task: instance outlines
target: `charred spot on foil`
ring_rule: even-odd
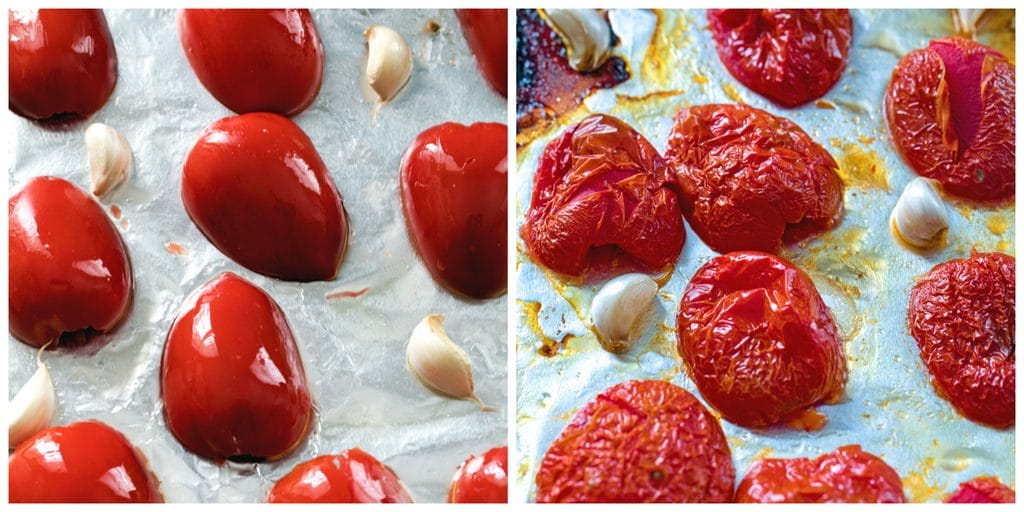
[[[228,457],[227,458],[228,461],[236,463],[260,463],[266,461],[266,457],[259,457],[248,454],[241,454]]]

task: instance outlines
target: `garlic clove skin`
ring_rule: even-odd
[[[402,88],[410,78],[412,69],[412,56],[410,48],[404,38],[398,33],[390,28],[379,25],[368,27],[364,34],[368,47],[366,74],[369,85],[376,94],[380,103],[384,103],[392,99]]]
[[[570,66],[577,71],[584,72],[595,70],[606,62],[611,57],[611,30],[605,18],[595,9],[542,9],[543,18],[547,23],[560,37],[565,45]]]
[[[905,188],[897,202],[891,214],[891,223],[900,239],[915,247],[922,248],[934,247],[942,241],[949,226],[948,212],[938,190],[939,183],[935,180],[916,176]]]
[[[13,449],[32,436],[48,427],[54,415],[56,399],[53,384],[47,366],[41,361],[41,353],[47,346],[43,346],[37,357],[38,368],[32,376],[22,387],[8,405],[9,417],[9,448]]]
[[[91,192],[98,197],[102,196],[117,186],[127,177],[132,160],[130,147],[125,137],[115,129],[103,123],[93,123],[85,131],[84,137],[88,156],[91,186]]]
[[[638,273],[631,273],[618,276],[608,281],[595,296],[591,305],[591,320],[602,346],[608,351],[621,354],[629,351],[635,343],[642,327],[658,291],[658,284],[647,275]]]
[[[486,405],[475,395],[471,364],[467,353],[449,338],[443,326],[443,315],[432,314],[424,318],[414,329],[408,343],[406,351],[407,366],[416,378],[429,389],[437,393],[459,399],[469,400],[477,404],[484,411],[496,410]]]
[[[958,34],[973,38],[980,28],[982,19],[986,13],[987,9],[969,9],[959,8],[953,10],[954,28]]]

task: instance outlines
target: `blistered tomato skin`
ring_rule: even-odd
[[[41,9],[37,10],[9,10],[9,107],[12,112],[27,119],[54,121],[83,119],[89,117],[104,106],[114,89],[117,79],[117,59],[114,45],[103,11],[95,9]]]
[[[927,48],[910,51],[897,65],[893,72],[885,98],[886,116],[894,144],[915,173],[943,182],[943,190],[959,197],[982,202],[1001,202],[1013,197],[1015,185],[1015,68],[998,52],[979,43],[956,37],[934,40]]]
[[[144,459],[121,433],[102,423],[95,421],[81,421],[64,426],[48,428],[22,443],[9,458],[9,500],[13,503],[158,503],[163,501],[157,480],[150,472]]]
[[[852,37],[852,21],[847,9],[708,9],[708,19],[710,28],[720,58],[727,69],[736,79],[757,93],[785,107],[795,107],[823,96],[838,82],[845,67]]]
[[[181,194],[186,211],[201,232],[224,254],[253,272],[290,281],[332,280],[336,275],[347,245],[348,223],[340,196],[323,162],[306,134],[287,118],[267,113],[253,113],[221,119],[206,129],[188,154],[183,170]]]
[[[236,113],[270,112],[292,117],[303,111],[315,100],[321,85],[324,63],[324,53],[316,27],[308,9],[183,9],[178,16],[179,39],[188,61],[202,84],[218,101]]]
[[[755,250],[775,253],[786,243],[791,243],[836,226],[842,217],[843,187],[835,160],[797,125],[789,120],[746,105],[711,104],[687,108],[678,114],[669,136],[666,157],[675,171],[683,211],[691,226],[701,239],[714,250],[721,253],[742,250]]]
[[[542,503],[554,502],[621,503],[664,502],[674,503],[730,502],[733,494],[734,471],[729,448],[718,421],[686,390],[665,381],[630,381],[609,387],[580,410],[546,452],[536,478],[536,501]]]
[[[410,237],[421,259],[437,282],[450,291],[474,299],[487,299],[503,295],[507,284],[507,126],[497,123],[477,123],[468,126],[449,122],[429,128],[415,138],[403,156],[400,173],[400,185],[403,208]]]
[[[84,191],[63,179],[52,177],[37,177],[28,182],[9,199],[9,302],[10,332],[16,339],[35,347],[40,347],[64,334],[82,331],[109,331],[117,326],[127,313],[132,300],[133,276],[127,250],[118,231],[102,208]]]
[[[740,483],[736,493],[736,501],[742,503],[902,503],[906,502],[901,479],[895,470],[875,455],[862,451],[859,445],[848,445],[814,459],[802,458],[785,459],[765,458],[755,462]]]
[[[973,251],[969,258],[952,260],[939,264],[917,281],[910,293],[908,320],[911,334],[917,341],[921,356],[938,394],[950,402],[961,414],[974,421],[998,428],[1005,428],[1014,425],[1015,397],[1015,258],[1001,253],[978,253]]]
[[[490,449],[482,455],[473,455],[459,467],[453,478],[448,497],[448,503],[508,503],[508,452],[507,445]]]
[[[674,265],[684,245],[685,231],[676,196],[671,187],[671,171],[657,151],[643,136],[621,121],[611,116],[597,114],[588,117],[549,143],[540,159],[534,179],[534,190],[521,235],[532,258],[538,263],[566,276],[590,280],[625,271],[658,272]]]
[[[508,46],[507,9],[457,9],[456,14],[464,36],[477,62],[479,69],[489,84],[503,97],[507,97],[507,50]]]
[[[275,484],[268,498],[268,503],[412,503],[412,499],[395,473],[372,456],[356,447],[337,455],[324,455],[299,464]]]
[[[945,499],[944,503],[1015,503],[1015,494],[1014,490],[1001,483],[997,478],[989,477],[979,477],[960,484],[957,490]]]
[[[719,255],[697,271],[684,291],[677,318],[678,350],[689,375],[708,404],[721,413],[725,419],[743,427],[760,427],[770,425],[821,401],[837,396],[842,391],[847,376],[846,355],[834,319],[808,276],[797,267],[774,255],[750,251]]]
[[[284,313],[267,293],[234,274],[228,272],[218,275],[190,296],[172,325],[166,341],[161,367],[161,392],[167,426],[176,439],[188,450],[207,459],[263,460],[280,458],[292,450],[306,435],[312,414],[311,400],[299,352]]]

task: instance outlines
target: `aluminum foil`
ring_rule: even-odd
[[[122,431],[146,456],[168,502],[263,502],[273,483],[302,461],[359,446],[395,470],[417,501],[443,502],[454,471],[468,457],[507,442],[507,298],[475,303],[457,299],[435,284],[414,252],[406,232],[398,188],[400,156],[417,133],[440,122],[506,121],[506,102],[484,82],[451,10],[318,10],[312,12],[325,52],[325,72],[319,96],[309,109],[292,119],[310,136],[342,196],[352,224],[349,248],[336,281],[299,284],[267,278],[240,267],[213,247],[189,220],[180,200],[180,173],[187,153],[206,125],[232,114],[201,86],[180,49],[173,10],[106,10],[119,61],[118,85],[106,106],[88,121],[104,122],[122,131],[132,146],[134,161],[129,180],[101,202],[121,209],[117,223],[130,252],[136,283],[134,301],[126,321],[118,329],[78,351],[58,350],[45,353],[60,400],[54,425],[96,418]],[[266,290],[284,309],[298,343],[318,413],[306,443],[278,462],[258,464],[216,464],[187,453],[165,427],[159,393],[160,358],[169,327],[185,296],[223,270],[235,272]],[[486,413],[470,402],[440,398],[425,389],[405,368],[405,344],[414,326],[428,313],[445,314],[448,333],[470,353],[479,397],[500,412]],[[82,132],[88,123],[64,129],[47,128],[6,113],[10,167],[7,183],[11,190],[35,176],[55,174],[88,190],[87,160]],[[407,86],[371,120],[372,103],[364,99],[360,84],[365,62],[364,30],[375,23],[390,26],[407,38],[414,55],[414,71]],[[35,370],[35,350],[9,337],[9,397],[13,395]],[[331,292],[364,290],[366,294],[353,298],[325,299]],[[430,18],[440,23],[440,33],[428,35],[423,27]]]
[[[795,121],[837,159],[845,186],[845,218],[834,230],[788,249],[781,254],[809,274],[838,322],[845,341],[850,374],[841,403],[816,407],[829,418],[825,428],[813,433],[781,426],[753,431],[722,420],[739,482],[753,461],[763,457],[814,457],[855,442],[893,466],[902,477],[909,501],[938,501],[961,482],[980,475],[994,475],[1011,486],[1015,480],[1015,429],[997,430],[966,420],[934,392],[907,326],[906,310],[913,281],[941,261],[968,256],[970,249],[1014,253],[1014,207],[984,208],[947,198],[951,222],[948,246],[931,254],[915,253],[895,242],[887,218],[902,189],[915,175],[892,148],[881,105],[891,72],[901,56],[953,31],[948,11],[853,11],[854,36],[844,76],[821,101],[795,109],[780,108],[737,83],[719,62],[703,10],[671,11],[611,10],[608,17],[621,42],[614,51],[629,63],[632,78],[614,88],[597,91],[545,134],[518,149],[517,217],[520,228],[532,194],[534,173],[545,144],[590,113],[611,113],[634,127],[663,152],[676,111],[694,104],[744,102]],[[656,304],[657,316],[633,350],[621,357],[604,351],[588,327],[590,303],[600,284],[580,287],[562,283],[529,260],[522,239],[517,237],[517,456],[517,502],[535,498],[534,478],[544,453],[578,409],[610,385],[632,379],[666,379],[700,396],[676,353],[675,317],[682,291],[697,269],[716,255],[688,227],[685,247]],[[1012,36],[991,41],[1013,58]],[[556,356],[546,357],[537,351],[546,343],[560,347]]]

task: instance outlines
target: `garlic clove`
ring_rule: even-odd
[[[986,13],[987,9],[952,9],[954,28],[957,34],[972,38],[980,30],[982,19]]]
[[[595,9],[542,9],[541,13],[543,18],[547,23],[560,37],[565,45],[570,66],[575,70],[583,72],[595,70],[606,62],[611,57],[611,30],[605,18]]]
[[[942,241],[949,226],[949,220],[947,210],[939,194],[937,181],[932,179],[916,177],[905,188],[897,202],[891,214],[891,223],[898,237],[914,247],[923,248],[933,247]]]
[[[376,25],[368,28],[364,33],[368,48],[366,75],[369,84],[378,97],[378,103],[385,103],[394,97],[402,88],[410,77],[412,69],[412,56],[410,48],[403,37],[395,31],[385,26]]]
[[[475,395],[471,364],[467,353],[449,338],[442,324],[444,316],[433,314],[424,318],[414,329],[407,345],[406,356],[408,368],[419,381],[434,392],[456,398],[469,400],[477,404],[483,411],[494,411],[495,409],[486,405]]]
[[[624,353],[630,350],[638,338],[655,298],[658,290],[658,284],[645,274],[631,273],[616,277],[608,281],[595,296],[591,305],[591,320],[600,342],[605,349],[614,353]]]
[[[127,177],[132,160],[130,147],[124,136],[112,127],[102,123],[93,123],[85,131],[84,137],[88,156],[91,185],[91,192],[98,197],[103,195],[117,186]]]
[[[47,366],[41,361],[41,353],[47,346],[43,346],[37,355],[37,370],[23,386],[9,403],[9,448],[13,449],[32,436],[48,427],[54,415],[56,398],[52,381]]]

